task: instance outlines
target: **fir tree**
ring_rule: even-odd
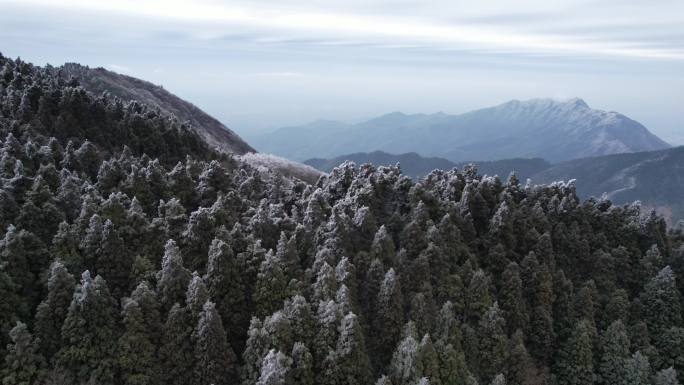
[[[290,384],[289,377],[292,363],[292,359],[283,354],[282,352],[271,349],[265,357],[264,357],[260,375],[256,385],[285,385]]]
[[[154,384],[159,383],[160,375],[160,371],[158,359],[156,355],[156,349],[151,335],[154,330],[150,330],[146,328],[145,318],[140,306],[134,299],[124,299],[122,315],[124,327],[124,334],[119,338],[117,352],[117,366],[119,373],[121,383],[128,385],[133,385]]]
[[[306,345],[300,342],[295,342],[292,349],[292,354],[291,354],[293,362],[289,377],[292,384],[303,385],[314,385],[313,358],[309,350]]]
[[[91,381],[101,384],[114,384],[114,360],[116,348],[117,333],[116,322],[117,324],[116,304],[109,291],[105,281],[99,275],[92,280],[90,274],[87,270],[82,276],[81,282],[76,288],[62,330],[62,337],[65,342],[58,354],[57,365],[66,371],[75,383],[84,383]]]
[[[164,324],[162,330],[161,346],[159,350],[159,354],[163,372],[161,377],[164,384],[184,385],[193,383],[195,377],[193,372],[195,363],[194,355],[195,353],[191,338],[193,327],[189,320],[187,309],[176,303],[172,307]]]
[[[369,358],[366,354],[365,340],[361,326],[356,315],[352,313],[348,313],[342,320],[339,329],[339,335],[335,350],[331,351],[326,359],[325,365],[326,369],[324,374],[325,378],[324,383],[341,385],[344,384],[368,384],[371,377]]]
[[[507,358],[507,347],[508,343],[505,331],[505,321],[502,316],[496,301],[486,312],[480,321],[478,329],[478,334],[480,338],[478,349],[480,354],[478,358],[480,365],[479,372],[484,379],[493,379],[497,374],[502,372]]]
[[[681,325],[682,321],[681,295],[677,289],[675,277],[672,270],[669,266],[664,268],[653,278],[647,283],[640,298],[643,305],[643,315],[648,326],[649,331],[657,340],[665,331],[671,325]]]
[[[372,350],[375,353],[370,357],[374,358],[373,365],[376,371],[388,363],[391,356],[393,348],[398,341],[403,323],[403,304],[401,298],[401,289],[396,275],[393,269],[387,270],[376,301],[376,306],[377,312],[373,321],[373,328],[374,342]]]
[[[612,323],[604,333],[601,338],[601,357],[598,369],[598,376],[599,382],[607,385],[618,383],[626,378],[627,366],[629,358],[630,344],[627,332],[622,322],[618,320]]]
[[[560,356],[556,368],[558,383],[564,385],[590,385],[594,383],[593,360],[590,326],[587,321],[583,320],[577,323],[572,334],[564,344],[560,351]]]
[[[263,316],[271,313],[282,306],[283,301],[288,297],[287,286],[287,282],[285,274],[283,261],[270,251],[266,255],[264,260],[261,264],[257,278],[253,299],[256,309],[256,315]]]
[[[179,249],[173,240],[169,240],[165,246],[165,252],[162,262],[161,269],[157,274],[157,289],[162,307],[166,310],[170,309],[175,303],[184,303],[187,288],[191,278],[191,273],[184,267],[182,257]]]
[[[61,333],[62,327],[67,316],[72,299],[75,286],[75,280],[61,261],[57,260],[51,264],[47,285],[48,290],[47,297],[41,302],[36,311],[35,322],[34,328],[36,336],[42,355],[49,359],[60,349],[62,342]]]
[[[30,385],[40,383],[45,380],[45,362],[44,358],[38,351],[38,345],[29,332],[26,325],[18,321],[17,324],[9,333],[11,343],[8,347],[8,352],[5,358],[5,364],[0,371],[3,385]]]
[[[197,360],[195,368],[196,383],[201,384],[209,383],[216,384],[227,384],[232,382],[236,377],[237,372],[236,367],[236,358],[232,349],[228,344],[221,320],[212,302],[207,301],[204,306],[202,311],[194,333],[194,339],[196,340],[195,351],[195,356]]]

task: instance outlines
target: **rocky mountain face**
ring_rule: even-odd
[[[103,68],[92,68],[74,63],[68,63],[63,66],[55,68],[56,74],[67,80],[75,78],[82,87],[97,95],[105,91],[126,101],[136,100],[149,106],[158,109],[167,116],[174,116],[182,122],[189,122],[194,128],[207,142],[210,146],[224,152],[238,154],[244,154],[248,152],[254,152],[254,149],[239,136],[220,122],[189,102],[184,100],[169,92],[162,87],[143,80],[109,71]]]
[[[498,106],[482,109],[459,115],[450,115],[442,113],[408,115],[396,112],[353,125],[328,121],[318,121],[302,126],[283,128],[254,139],[253,143],[260,150],[300,161],[314,157],[333,158],[343,154],[381,150],[390,153],[416,152],[425,156],[442,157],[455,162],[460,162],[474,159],[489,160],[512,158],[543,158],[553,162],[618,153],[656,150],[670,147],[667,143],[651,133],[641,124],[617,112],[592,109],[582,99],[573,99],[563,102],[547,99],[534,99],[526,101],[511,101]]]

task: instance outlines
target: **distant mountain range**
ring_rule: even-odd
[[[498,175],[505,179],[511,172],[515,172],[518,177],[523,180],[552,166],[550,163],[540,158],[534,158],[530,159],[522,158],[491,161],[465,162],[456,163],[443,158],[435,157],[423,157],[416,153],[408,153],[396,155],[380,151],[368,153],[355,153],[330,159],[312,158],[303,163],[327,173],[345,161],[352,161],[358,165],[366,163],[377,165],[392,165],[399,164],[403,174],[415,179],[421,178],[436,169],[447,170],[454,168],[461,168],[473,162],[481,174],[492,175]]]
[[[403,153],[414,152],[427,156],[444,158],[454,162],[461,162],[474,159],[489,160],[512,158],[542,158],[552,162],[618,153],[656,150],[670,148],[668,144],[651,133],[641,124],[619,113],[592,109],[581,99],[573,99],[563,102],[546,99],[534,99],[526,101],[511,101],[498,106],[482,109],[459,115],[451,115],[442,113],[408,115],[398,112],[391,113],[357,124],[348,124],[332,121],[317,121],[303,126],[287,127],[254,138],[252,142],[258,150],[300,161],[312,158],[333,158],[340,155],[360,152],[383,151],[391,153]]]
[[[604,194],[615,203],[624,204],[639,200],[648,208],[654,208],[673,222],[684,218],[684,146],[657,151],[618,154],[584,158],[552,164],[542,159],[510,159],[495,161],[473,161],[481,174],[498,175],[505,179],[513,170],[522,182],[530,178],[534,184],[544,184],[556,181],[577,179],[577,191],[583,198],[600,197]],[[367,163],[378,165],[393,165],[399,163],[403,173],[415,179],[421,178],[435,169],[463,168],[469,162],[457,163],[441,158],[427,158],[414,153],[395,155],[377,151],[370,153],[355,153],[328,160],[324,159],[310,159],[304,163],[326,172],[347,160],[360,164]]]
[[[167,91],[162,87],[143,80],[109,71],[103,68],[92,68],[74,63],[68,63],[60,67],[54,68],[57,75],[67,80],[75,78],[82,87],[96,95],[107,92],[126,101],[136,100],[151,107],[156,108],[169,116],[176,116],[179,120],[189,122],[200,135],[213,147],[227,153],[242,154],[256,151],[239,136],[220,122],[192,104]]]

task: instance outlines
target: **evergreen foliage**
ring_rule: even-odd
[[[682,312],[684,236],[654,214],[642,213],[638,205],[615,206],[606,200],[579,200],[574,182],[536,186],[479,175],[473,167],[433,172],[418,182],[404,176],[399,168],[344,163],[312,184],[257,168],[210,149],[191,128],[138,102],[125,103],[108,94],[94,95],[59,75],[60,68],[42,68],[0,56],[0,357],[3,384],[303,384],[467,385],[476,384],[642,384],[673,385],[684,368],[684,316]]]

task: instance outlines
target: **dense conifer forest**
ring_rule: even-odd
[[[0,56],[0,360],[0,377],[5,385],[47,384],[310,385],[461,385],[546,384],[569,385],[675,385],[684,367],[684,330],[682,295],[684,288],[684,236],[653,213],[641,212],[639,205],[616,206],[605,200],[579,201],[573,182],[538,186],[523,185],[515,178],[481,177],[473,167],[435,173],[414,182],[395,167],[343,164],[313,185],[249,166],[210,149],[191,128],[138,102],[124,102],[106,94],[94,95],[60,75],[60,68],[40,67]]]

